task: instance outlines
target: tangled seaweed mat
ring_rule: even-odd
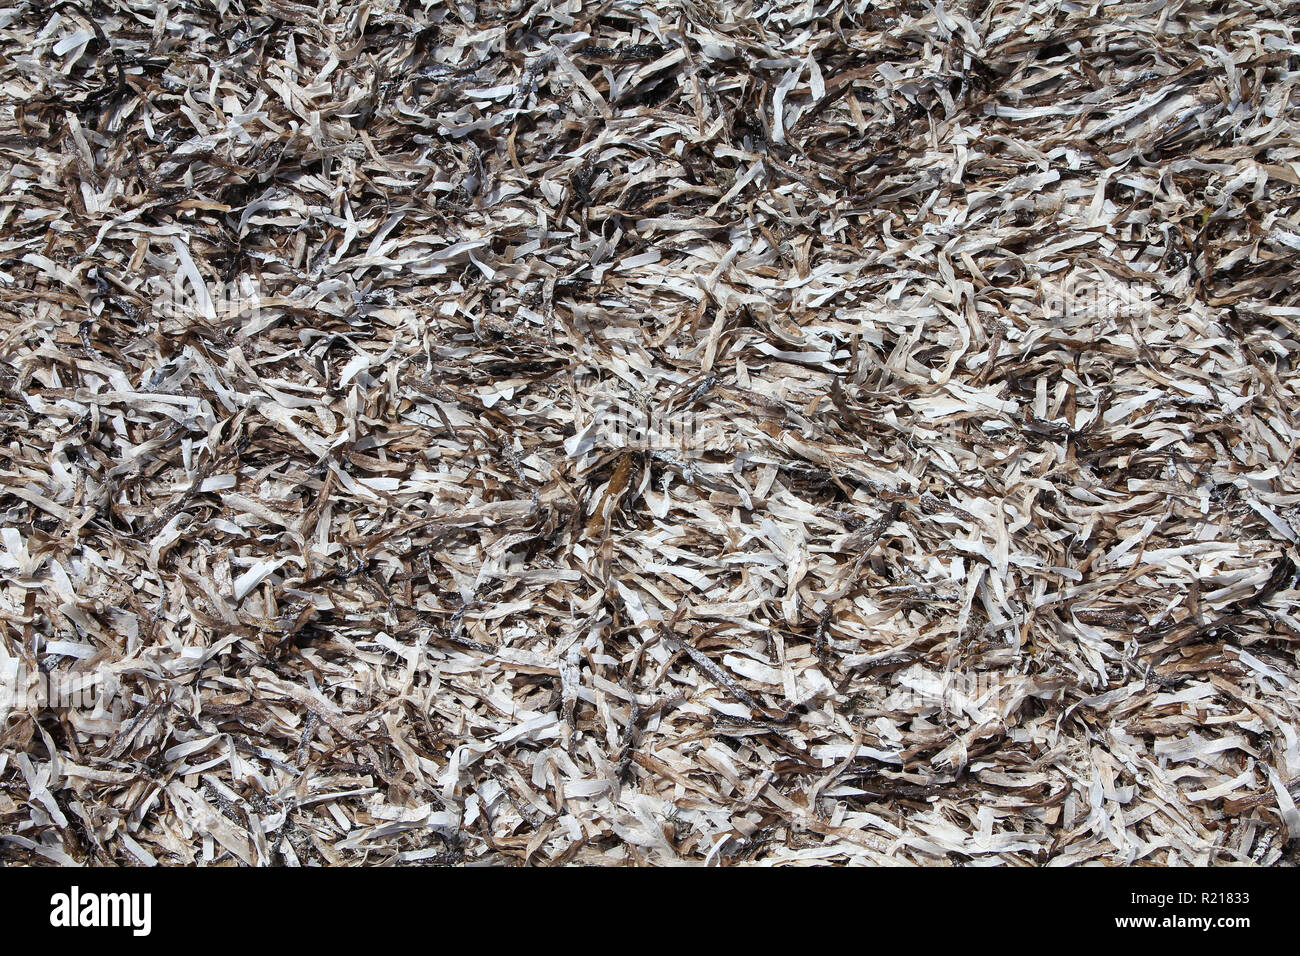
[[[0,594],[8,699],[0,744],[0,860],[128,864],[635,863],[1269,864],[1290,862],[1300,830],[1297,689],[1296,255],[1300,247],[1300,13],[1286,2],[800,2],[291,3],[86,1],[0,10],[0,385]]]

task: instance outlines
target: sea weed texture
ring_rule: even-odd
[[[1293,863],[1300,830],[1297,400],[1300,335],[1300,13],[1290,1],[595,0],[298,2],[286,0],[13,0],[0,16],[0,863],[120,865],[1272,865]]]

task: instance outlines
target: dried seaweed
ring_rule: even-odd
[[[1281,1],[715,3],[699,0],[456,4],[110,1],[16,4],[0,12],[0,861],[131,865],[622,864],[1272,864],[1293,862],[1299,822],[1296,419],[1300,302],[1291,286],[1300,239],[1300,19]]]

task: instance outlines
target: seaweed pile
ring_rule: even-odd
[[[1300,345],[1300,14],[1290,2],[1216,2],[543,0],[509,3],[80,0],[0,9],[0,862],[140,865],[633,864],[1289,864],[1299,832],[1296,353]]]

